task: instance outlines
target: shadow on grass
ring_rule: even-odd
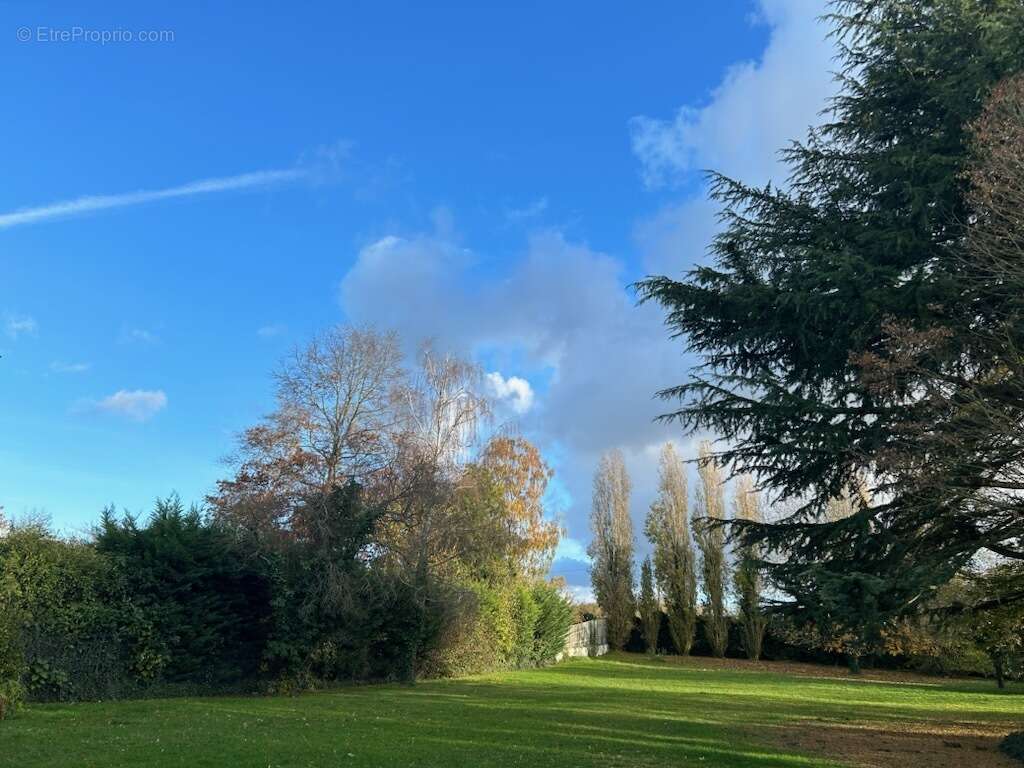
[[[423,683],[414,687],[368,686],[290,698],[216,698],[34,707],[1,727],[6,747],[0,751],[0,766],[197,766],[254,765],[280,767],[320,765],[373,766],[503,766],[507,765],[596,767],[684,765],[723,766],[833,766],[839,763],[805,755],[828,753],[798,741],[791,745],[765,734],[849,726],[856,721],[936,723],[944,718],[988,722],[1010,718],[1003,699],[964,698],[955,692],[857,685],[802,677],[700,670],[638,658],[576,660],[549,669]]]

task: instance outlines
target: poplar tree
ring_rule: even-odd
[[[650,654],[656,653],[661,617],[661,611],[658,601],[654,583],[653,570],[650,558],[646,558],[642,564],[640,597],[638,606],[646,651]]]
[[[696,558],[690,532],[687,481],[684,466],[671,443],[666,443],[661,450],[659,472],[659,487],[657,499],[652,503],[645,522],[645,532],[653,548],[653,563],[657,584],[664,601],[670,635],[678,653],[688,655],[692,647],[697,624],[697,587]]]
[[[721,468],[714,458],[709,441],[703,441],[699,450],[698,471],[700,483],[697,489],[694,516],[695,536],[700,554],[701,587],[703,594],[703,615],[705,634],[714,656],[724,657],[728,643],[728,616],[726,612],[725,601],[728,578],[727,573],[726,538],[724,528],[719,522],[725,520],[724,489]]]
[[[634,583],[633,563],[634,541],[629,505],[630,501],[631,483],[620,452],[613,450],[603,455],[594,478],[591,523],[593,536],[588,552],[592,560],[591,577],[596,598],[606,617],[609,647],[621,650],[629,640],[636,611],[633,591]]]
[[[741,627],[745,650],[749,659],[756,660],[760,658],[767,625],[767,617],[762,605],[763,589],[759,547],[755,544],[745,544],[738,548],[733,578],[739,621]],[[755,523],[764,523],[760,495],[755,488],[753,480],[748,474],[738,477],[735,485],[734,518]]]

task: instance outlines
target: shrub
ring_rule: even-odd
[[[24,658],[19,631],[21,620],[21,614],[16,599],[18,595],[18,585],[4,567],[4,562],[0,560],[0,721],[9,716],[20,703],[24,693],[21,682],[25,669]]]
[[[249,555],[233,531],[203,517],[196,508],[186,511],[175,496],[158,502],[145,526],[140,526],[130,516],[118,521],[107,509],[96,534],[96,551],[113,562],[130,598],[132,608],[124,624],[132,644],[132,668],[138,678],[144,681],[159,679],[172,683],[193,683],[215,686],[253,677],[257,672],[266,640],[270,610],[270,587],[265,567],[258,558]]]
[[[529,665],[534,661],[535,653],[535,632],[540,610],[529,585],[521,583],[515,583],[511,590],[511,601],[510,605],[512,613],[510,622],[513,629],[513,642],[512,651],[507,661],[507,665],[513,668],[521,668]]]
[[[527,583],[517,578],[498,584],[476,581],[468,581],[460,587],[465,597],[457,615],[450,615],[435,653],[430,659],[426,673],[432,677],[480,673],[497,669],[511,669],[551,663],[564,648],[566,636],[573,619],[573,608],[554,586],[543,582]]]
[[[212,691],[302,690],[337,681],[396,679],[463,674],[549,663],[562,651],[573,610],[555,587],[494,569],[485,575],[404,573],[366,555],[376,514],[362,503],[359,487],[352,483],[310,503],[317,505],[306,518],[320,521],[310,536],[264,540],[183,507],[176,497],[162,500],[144,525],[106,510],[91,542],[58,539],[40,524],[17,527],[0,537],[0,715],[9,714],[22,699],[65,700],[123,697],[140,693],[189,694]]]
[[[533,588],[533,598],[538,608],[534,630],[534,636],[532,661],[537,664],[545,664],[553,662],[564,649],[568,632],[573,620],[573,606],[553,585],[539,581]]]
[[[129,679],[120,651],[120,631],[125,604],[119,579],[110,561],[86,542],[58,539],[40,522],[14,526],[0,541],[0,601],[4,618],[0,620],[0,664],[7,669],[0,674],[8,690],[36,699],[57,700],[99,698],[121,690]],[[97,669],[101,664],[102,674],[90,676],[82,672],[88,668]],[[97,653],[98,644],[110,649],[110,654]]]
[[[428,676],[446,677],[481,673],[503,667],[506,657],[499,635],[500,627],[508,621],[507,606],[500,591],[485,583],[470,582],[461,588],[465,590],[460,613],[444,628],[436,650],[426,670]]]

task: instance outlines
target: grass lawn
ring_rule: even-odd
[[[0,726],[0,766],[51,768],[59,766],[218,766],[447,766],[601,767],[618,766],[831,766],[855,764],[917,766],[1013,766],[993,749],[1001,733],[1024,727],[1024,686],[998,692],[991,682],[876,676],[850,679],[839,669],[688,659],[655,659],[621,654],[600,659],[578,659],[545,669],[421,683],[413,687],[390,685],[358,687],[291,698],[212,698],[31,706]]]

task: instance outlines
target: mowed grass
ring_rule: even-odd
[[[622,766],[833,766],[842,764],[825,749],[810,749],[778,735],[831,726],[940,728],[959,723],[1006,731],[1024,726],[1024,690],[1018,686],[999,693],[991,682],[926,680],[905,682],[848,679],[842,670],[825,669],[820,677],[781,673],[765,667],[718,666],[700,658],[675,661],[620,654],[600,659],[578,659],[545,669],[400,685],[365,686],[292,697],[228,697],[31,706],[0,725],[0,765],[24,768],[67,766],[189,766],[260,766],[264,768],[319,766],[570,766],[574,768]],[[962,749],[964,759],[976,760]]]

